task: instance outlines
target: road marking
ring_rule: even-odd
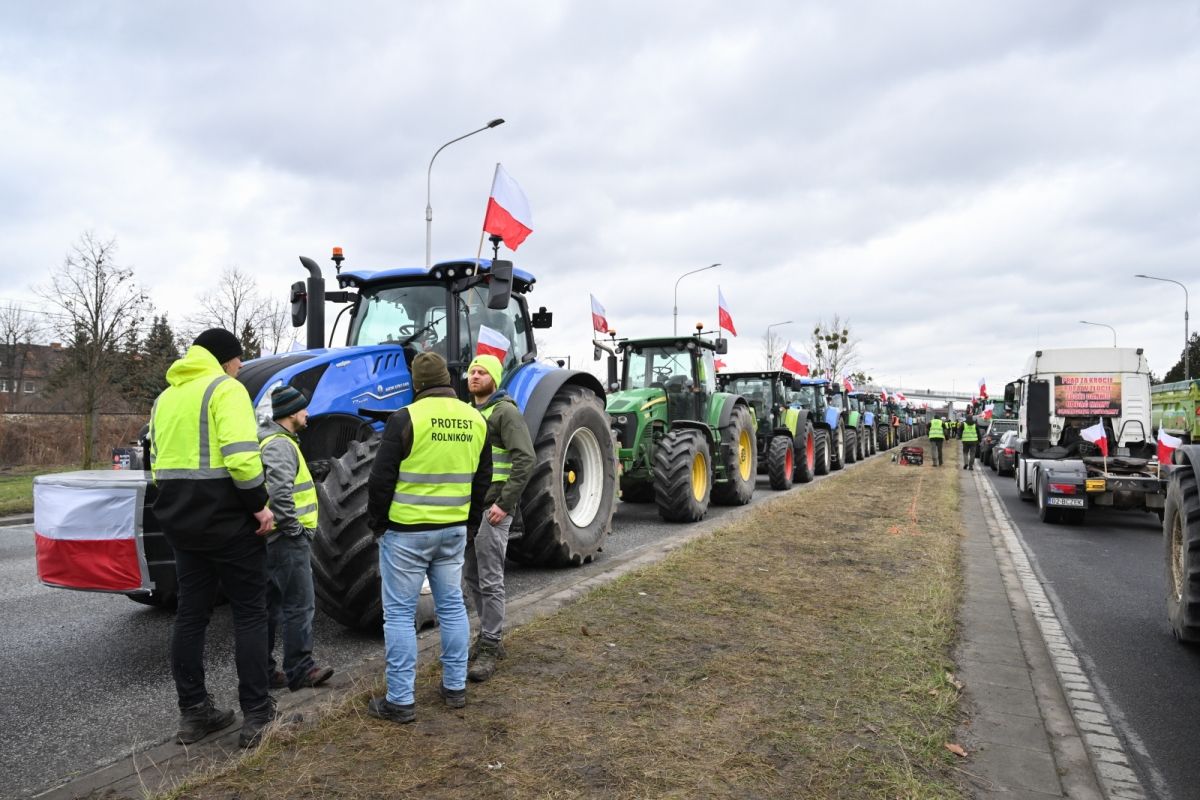
[[[1033,569],[1023,543],[1016,533],[1016,525],[988,480],[978,471],[973,477],[985,510],[990,512],[992,526],[1002,537],[1047,649],[1062,690],[1089,755],[1098,781],[1108,797],[1142,800],[1148,798],[1099,696],[1088,677],[1066,634],[1042,585]]]

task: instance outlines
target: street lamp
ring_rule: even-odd
[[[1084,324],[1109,328],[1108,329],[1112,332],[1113,338],[1113,348],[1117,347],[1117,338],[1115,328],[1107,324],[1091,322],[1082,320],[1079,320],[1080,324]]]
[[[498,126],[504,123],[504,119],[497,118],[490,121],[484,126],[447,142],[437,149],[431,158],[427,172],[427,187],[426,224],[426,267],[432,266],[431,251],[431,229],[433,216],[431,204],[431,172],[434,161],[439,153],[449,145],[478,133]]]
[[[774,327],[792,324],[792,321],[785,321],[770,324],[766,326],[766,345],[771,356],[771,359],[768,364],[768,369],[774,369],[773,357],[774,359],[770,329]]]
[[[678,314],[677,299],[677,294],[679,282],[685,277],[689,275],[694,274],[718,267],[722,264],[715,263],[708,266],[687,272],[680,276],[675,283],[673,311],[673,335],[677,335],[677,318]]]
[[[1173,283],[1181,287],[1185,293],[1185,312],[1184,316],[1185,326],[1185,335],[1183,356],[1184,370],[1184,380],[1190,380],[1190,372],[1188,355],[1190,342],[1189,325],[1189,300],[1187,288],[1184,284],[1175,280],[1142,274],[1138,274],[1134,277]]]

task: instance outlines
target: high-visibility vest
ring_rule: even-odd
[[[397,524],[408,525],[438,524],[448,527],[466,522],[470,508],[472,481],[487,439],[486,423],[478,410],[455,398],[430,396],[421,399],[408,406],[413,431],[412,448],[409,456],[400,462],[395,491],[389,510],[389,519]]]
[[[156,400],[151,413],[151,471],[155,481],[180,479],[195,480],[230,478],[239,489],[252,489],[265,482],[258,443],[256,418],[248,395],[244,386],[224,373],[214,357],[204,347],[194,346],[168,370],[169,386]]]
[[[961,437],[963,442],[977,442],[979,438],[976,425],[972,423],[973,424],[964,424],[962,427],[962,435]]]
[[[929,433],[928,435],[930,439],[945,439],[945,434],[943,428],[943,424],[941,420],[936,418],[930,422]]]
[[[488,436],[491,442],[492,468],[492,483],[508,482],[512,471],[512,460],[511,453],[506,449],[495,444],[496,437]],[[490,421],[490,417],[499,403],[494,403],[481,411],[485,421]]]
[[[305,528],[314,529],[318,526],[318,500],[314,482],[306,462],[296,441],[286,433],[278,432],[265,437],[260,444],[260,451],[264,451],[268,443],[276,439],[285,439],[295,450],[299,464],[292,491],[292,497],[298,522]]]

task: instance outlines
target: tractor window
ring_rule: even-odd
[[[626,360],[626,385],[627,389],[652,388],[685,387],[690,389],[695,383],[692,371],[692,360],[691,353],[685,349],[681,350],[671,346],[654,346],[650,347],[635,347],[629,351]]]
[[[817,391],[818,387],[811,385],[802,385],[795,390],[794,395],[793,402],[798,402],[800,406],[811,411],[819,409],[817,398]]]
[[[408,285],[363,292],[358,311],[350,330],[349,343],[361,345],[392,343],[409,345],[418,351],[435,351],[446,357],[446,311],[447,291],[443,285],[429,284],[425,285]]]
[[[516,367],[524,356],[532,351],[530,335],[523,306],[516,292],[512,295],[507,310],[490,310],[486,306],[488,293],[486,285],[480,285],[463,292],[460,298],[460,329],[464,338],[462,360],[467,363],[477,351],[481,327],[499,334],[507,341],[507,354],[503,364],[506,372]],[[492,334],[485,332],[484,340],[495,339]]]
[[[713,351],[706,349],[700,349],[698,356],[698,375],[700,387],[702,392],[707,395],[713,395],[716,391],[715,375],[716,374]]]
[[[765,419],[771,412],[771,383],[768,379],[760,378],[743,377],[729,382],[725,390],[731,393],[740,395],[746,399],[753,408],[758,419]]]

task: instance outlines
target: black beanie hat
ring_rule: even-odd
[[[202,333],[193,341],[193,345],[205,348],[222,364],[235,358],[243,356],[243,349],[240,340],[232,333],[222,328],[211,328]]]
[[[291,415],[307,407],[310,402],[303,392],[291,386],[285,385],[276,388],[271,392],[272,414],[272,419],[277,420]]]
[[[450,378],[447,363],[441,355],[433,352],[422,352],[415,357],[412,364],[412,375],[414,392],[419,393],[429,388],[450,385]]]

